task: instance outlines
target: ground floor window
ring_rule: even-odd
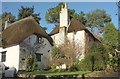
[[[4,52],[0,52],[1,54],[1,62],[5,62],[6,60],[6,52],[8,51],[2,51]]]
[[[43,54],[39,53],[36,53],[36,57],[37,61],[41,62],[41,58]]]

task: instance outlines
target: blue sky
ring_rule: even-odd
[[[24,7],[30,6],[28,7],[34,6],[35,10],[35,13],[40,13],[41,20],[40,23],[41,26],[44,26],[48,28],[47,32],[50,32],[54,27],[54,25],[52,24],[48,24],[45,20],[45,14],[48,9],[54,7],[59,3],[57,2],[2,2],[2,12],[10,12],[17,17],[18,15],[18,8],[19,10],[21,6],[26,6]],[[118,26],[118,16],[115,14],[118,13],[118,9],[115,2],[67,2],[68,6],[68,8],[73,9],[78,13],[81,11],[85,12],[86,13],[94,10],[98,8],[98,9],[102,9],[106,10],[107,13],[111,16],[112,20],[112,21],[117,28]]]

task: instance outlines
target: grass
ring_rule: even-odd
[[[25,74],[32,75],[41,76],[39,75],[48,76],[54,76],[67,75],[77,75],[86,74],[93,73],[95,72],[87,71],[78,71],[70,72],[72,71],[60,72],[54,72],[46,71],[42,71],[38,70],[40,71],[27,72],[25,70],[24,72],[20,72],[17,74]]]

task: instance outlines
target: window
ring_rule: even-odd
[[[36,53],[36,57],[37,61],[41,62],[39,61],[41,61],[41,56],[44,54]]]
[[[8,51],[4,51],[2,52],[1,53],[1,62],[5,62],[6,60],[6,52]]]
[[[39,43],[39,37],[37,35],[37,43]]]

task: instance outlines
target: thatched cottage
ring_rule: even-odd
[[[47,67],[47,61],[49,60],[50,56],[50,51],[52,46],[52,42],[53,42],[51,37],[45,32],[33,18],[32,16],[25,18],[21,20],[15,22],[9,25],[8,26],[2,33],[2,48],[0,48],[0,62],[2,62],[8,67],[14,67],[18,70],[23,70],[24,68],[24,64],[23,66],[24,57],[29,54],[35,54],[37,59],[38,66],[41,70],[42,69]]]
[[[59,45],[63,44],[66,40],[66,39],[72,42],[74,41],[76,44],[77,45],[78,45],[82,48],[79,52],[77,57],[80,59],[80,60],[84,58],[85,54],[87,51],[89,47],[91,42],[99,42],[99,39],[91,32],[81,23],[75,18],[70,16],[68,12],[68,8],[66,2],[64,8],[63,6],[61,7],[60,18],[60,24],[53,29],[50,33],[50,35],[54,41],[55,44],[59,46]]]

